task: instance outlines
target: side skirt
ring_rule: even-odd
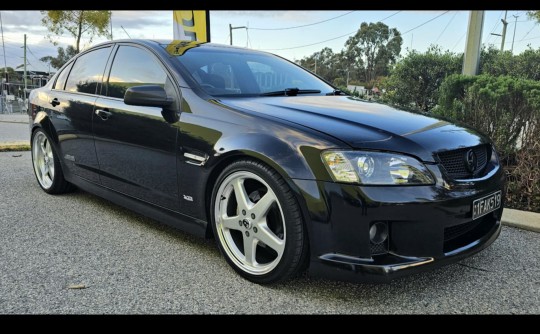
[[[88,192],[108,200],[116,204],[145,216],[156,220],[173,227],[203,238],[206,236],[207,222],[196,218],[162,208],[146,202],[133,198],[97,184],[88,181],[74,175],[70,175],[69,181],[81,189]]]

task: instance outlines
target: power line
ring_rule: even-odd
[[[356,30],[343,35],[338,36],[330,39],[318,42],[300,46],[290,47],[286,48],[270,49],[260,49],[266,51],[271,51],[286,50],[300,48],[311,46],[323,43],[341,38],[345,37],[357,32],[358,30],[357,28]],[[391,15],[388,16],[378,21],[379,22],[383,22],[383,21],[396,15],[402,11],[400,10]]]
[[[452,49],[453,52],[454,50],[457,46],[459,43],[463,38],[466,34],[466,31],[458,40]]]
[[[519,42],[523,41],[536,26],[537,25],[533,25],[531,29],[526,33],[522,39],[517,42]]]
[[[444,33],[452,21],[453,21],[455,17],[458,14],[457,10],[456,12],[449,21],[440,34],[436,40],[434,44],[438,44],[437,43],[440,38]]]
[[[299,28],[316,25],[319,24],[333,20],[350,14],[356,11],[357,10],[353,10],[348,12],[344,14],[339,15],[335,17],[324,20],[309,24],[295,26],[280,28],[251,28],[249,29],[258,30],[286,30]]]
[[[502,10],[498,18],[495,23],[495,24],[491,30],[487,40],[486,43],[486,44],[490,44],[489,43],[491,39],[494,35],[491,34],[496,30],[496,29],[501,22],[502,14],[503,16],[503,12]]]
[[[34,58],[40,65],[44,70],[44,72],[47,72],[47,69],[41,60],[36,57],[35,55],[27,45],[27,49]]]
[[[402,36],[417,29],[434,20],[448,13],[449,11],[449,10],[445,12],[423,23],[409,30],[404,33],[401,34]]]

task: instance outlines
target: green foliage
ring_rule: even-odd
[[[516,161],[515,165],[506,167],[507,175],[507,204],[515,208],[524,210],[540,212],[540,136],[536,136],[531,144],[520,150],[516,155]]]
[[[19,82],[22,80],[22,76],[17,73],[12,67],[7,67],[3,68],[0,68],[1,78],[5,78],[7,82]],[[4,70],[5,68],[5,72]],[[7,79],[6,77],[7,75]]]
[[[439,95],[439,87],[447,76],[451,74],[458,73],[461,69],[462,57],[448,51],[443,53],[437,46],[432,46],[424,53],[420,53],[414,50],[399,62],[391,72],[391,75],[382,82],[381,87],[386,90],[382,100],[406,109],[414,109],[424,111],[429,111],[438,103]]]
[[[540,49],[535,50],[530,48],[517,55],[513,55],[510,51],[501,52],[499,49],[493,48],[483,49],[481,53],[480,69],[480,73],[485,74],[490,74],[495,76],[506,75],[534,80],[540,80]]]
[[[76,50],[73,46],[69,45],[65,49],[61,47],[58,47],[58,53],[57,57],[47,56],[40,58],[40,61],[48,63],[54,68],[56,69],[60,69],[67,61],[77,54]]]
[[[342,52],[336,54],[330,48],[326,47],[322,49],[322,50],[300,60],[299,64],[305,68],[313,72],[322,77],[327,81],[332,82],[339,77],[343,77],[344,72],[347,68]]]
[[[56,36],[60,36],[67,32],[69,34],[75,38],[75,47],[76,53],[80,53],[80,40],[83,35],[88,35],[91,43],[93,37],[98,36],[107,36],[109,33],[108,29],[110,20],[110,11],[82,10],[67,11],[59,10],[51,10],[47,11],[40,11],[43,14],[42,23],[48,29],[50,33]],[[54,42],[53,36],[49,35],[49,38]]]
[[[394,28],[391,29],[381,22],[373,23],[369,23],[363,22],[357,33],[348,39],[343,50],[338,53],[334,53],[331,48],[325,47],[322,50],[300,60],[298,63],[305,68],[317,74],[330,82],[334,82],[335,78],[346,78],[348,73],[350,83],[356,81],[367,82],[373,85],[374,80],[379,76],[388,74],[390,66],[394,64],[399,56],[401,49],[402,39],[398,30]]]
[[[441,86],[440,93],[439,106],[432,111],[435,113],[459,121],[478,129],[494,140],[497,147],[507,175],[508,190],[507,197],[507,205],[517,209],[540,211],[540,82],[508,76],[494,76],[487,74],[476,76],[466,76],[458,74],[448,77]]]
[[[532,19],[536,19],[540,24],[540,10],[532,10],[534,11],[529,11],[527,12],[527,16]]]
[[[346,80],[343,78],[339,77],[335,79],[334,78],[333,84],[338,87],[346,87]]]
[[[345,57],[350,61],[358,66],[363,68],[365,74],[364,81],[369,82],[374,81],[377,76],[388,74],[390,65],[395,63],[401,51],[402,39],[400,32],[395,28],[390,29],[387,25],[381,22],[373,23],[369,23],[363,22],[360,26],[360,28],[356,34],[348,39],[345,44]]]
[[[441,86],[441,96],[439,100],[439,107],[434,110],[435,113],[463,122],[478,129],[494,140],[503,157],[508,157],[514,154],[522,147],[529,145],[540,132],[540,82],[507,76],[496,77],[484,74],[477,76],[451,75]]]

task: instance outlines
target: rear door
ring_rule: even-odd
[[[80,56],[65,67],[58,77],[48,97],[49,118],[58,137],[61,159],[62,157],[70,173],[99,184],[99,169],[92,131],[92,121],[95,101],[97,97],[95,92],[101,84],[107,61],[113,47],[109,46],[90,51]]]
[[[125,105],[123,101],[124,94],[127,88],[140,85],[162,85],[178,106],[178,92],[174,87],[166,70],[159,59],[149,51],[139,46],[122,44],[116,50],[107,80],[96,103],[96,111],[93,122],[96,149],[100,167],[101,179],[103,185],[116,191],[168,209],[178,211],[178,190],[176,166],[178,123],[168,122],[162,117],[162,108]]]

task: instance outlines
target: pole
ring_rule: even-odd
[[[348,88],[349,82],[349,75],[350,71],[348,68],[347,73],[347,79],[346,84]]]
[[[110,40],[113,40],[113,36],[112,23],[112,11],[109,11],[110,28]]]
[[[4,74],[3,78],[5,78],[5,82],[8,83],[7,66],[4,41],[3,28],[3,23],[1,14],[1,10],[0,12],[0,25],[2,41],[3,50],[4,62]],[[3,95],[4,90],[4,86],[2,83],[3,80],[0,80],[0,95]],[[3,103],[1,103],[0,106],[0,112],[3,112]],[[2,102],[1,98],[0,102]]]
[[[511,53],[513,54],[514,43],[516,31],[517,23],[517,18],[520,16],[513,15],[513,16],[515,19],[515,23],[513,37],[512,42]]]
[[[234,29],[247,29],[245,30],[249,29],[245,26],[232,27],[231,23],[230,25],[229,23],[230,37],[230,45],[233,45],[233,35],[232,33]]]
[[[26,43],[27,37],[25,33],[24,36],[24,96],[26,100],[27,79],[27,65],[26,67],[27,61],[27,50]]]
[[[484,11],[470,11],[469,21],[466,45],[464,55],[464,59],[463,64],[462,73],[466,75],[476,75],[479,67],[480,51],[484,17]]]
[[[505,40],[507,28],[508,23],[506,19],[507,17],[507,12],[509,11],[505,11],[505,15],[504,19],[501,20],[503,24],[502,38],[501,47],[501,52],[505,51],[504,50]]]

